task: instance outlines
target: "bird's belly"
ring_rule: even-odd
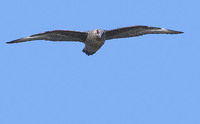
[[[89,40],[86,42],[85,43],[87,50],[91,52],[95,52],[100,49],[103,44],[104,44],[105,40],[103,41],[91,40]]]

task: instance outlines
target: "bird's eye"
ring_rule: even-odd
[[[96,31],[99,35],[99,30],[97,30]]]

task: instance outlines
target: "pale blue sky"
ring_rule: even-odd
[[[0,2],[1,27],[0,54],[1,58],[0,65],[0,124],[200,124],[200,45],[199,32],[200,24],[199,9],[200,0],[168,0],[164,1],[158,0],[126,0],[122,1],[114,0],[102,0],[100,1],[90,0],[5,0]],[[182,31],[185,34],[173,35],[147,35],[140,37],[136,37],[123,39],[109,40],[105,44],[97,53],[91,56],[86,56],[82,51],[84,44],[73,42],[57,42],[37,41],[8,45],[5,42],[45,31],[59,29],[85,31],[98,28],[101,29],[110,29],[132,25],[142,25],[153,26]]]

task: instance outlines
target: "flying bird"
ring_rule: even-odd
[[[102,47],[106,40],[108,40],[120,38],[126,38],[130,37],[141,36],[147,34],[179,34],[184,32],[172,30],[162,28],[146,26],[135,25],[137,26],[132,26],[119,28],[110,30],[106,30],[96,29],[84,32],[79,31],[65,30],[56,30],[40,33],[26,37],[15,40],[6,43],[8,44],[17,43],[35,40],[39,40],[58,41],[75,41],[84,43],[85,45],[84,49],[82,50],[87,56],[92,55]]]

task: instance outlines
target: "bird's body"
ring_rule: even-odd
[[[94,54],[94,53],[100,49],[105,42],[107,40],[121,38],[125,38],[130,37],[139,36],[147,34],[176,34],[183,33],[183,32],[165,29],[163,28],[152,27],[146,26],[129,26],[131,27],[127,27],[119,28],[111,30],[107,30],[95,29],[90,31],[84,32],[76,31],[64,30],[60,30],[48,31],[46,32],[33,35],[23,38],[8,42],[7,41],[8,44],[15,43],[30,41],[35,40],[40,40],[59,41],[77,41],[81,42],[85,44],[85,48],[82,50],[85,54],[90,55]]]
[[[91,55],[95,53],[96,51],[100,49],[103,44],[104,44],[106,39],[105,38],[105,34],[104,30],[96,29],[89,31],[87,37],[85,41],[85,49],[84,47],[83,52],[87,54],[87,55]]]

